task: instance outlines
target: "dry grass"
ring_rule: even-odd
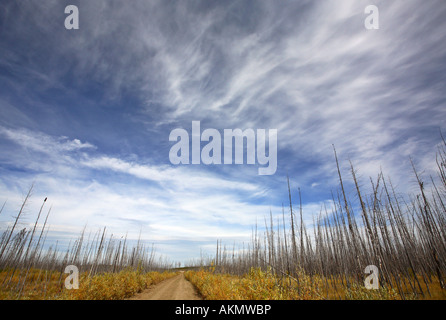
[[[396,289],[396,285],[381,287],[380,290],[370,290],[366,289],[363,283],[357,283],[351,276],[349,279],[349,285],[347,285],[347,281],[343,278],[339,277],[335,279],[324,279],[323,283],[326,284],[323,286],[322,295],[328,300],[344,300],[348,299],[353,300],[361,300],[365,299],[378,300],[382,299],[387,300],[401,300],[401,297],[399,293]],[[404,279],[401,277],[401,283],[404,284],[402,288],[405,300],[446,300],[446,290],[442,289],[438,280],[433,276],[428,286],[423,282],[422,275],[417,277],[421,287],[421,290],[414,291],[412,287],[408,284],[415,281],[412,279]]]
[[[299,271],[299,286],[297,279],[291,278],[286,279],[273,273],[271,269],[265,272],[258,268],[254,268],[247,274],[239,276],[231,274],[215,272],[215,267],[193,271],[187,271],[184,276],[193,283],[203,297],[208,300],[323,300],[402,300],[397,290],[388,286],[382,286],[376,290],[365,289],[364,284],[355,282],[351,277],[349,287],[341,280],[325,279],[320,276],[309,276]],[[442,289],[438,281],[433,280],[429,285],[430,294],[416,295],[407,287],[404,292],[406,300],[446,300],[446,290]],[[423,285],[422,290],[427,293],[427,286]]]
[[[203,297],[208,300],[317,300],[322,299],[321,291],[322,283],[320,278],[316,277],[310,278],[308,275],[300,274],[300,286],[298,287],[295,281],[284,282],[273,274],[271,270],[263,271],[259,268],[253,268],[249,273],[242,276],[218,273],[203,270],[197,271],[188,271],[185,275],[187,279],[193,283]]]
[[[79,280],[79,289],[73,290],[64,290],[63,295],[59,298],[63,299],[76,300],[122,300],[131,297],[147,288],[173,276],[177,275],[177,273],[167,272],[162,273],[158,272],[140,273],[136,271],[129,270],[116,273],[108,273],[96,275],[92,277],[85,275]]]
[[[64,283],[60,281],[60,272],[37,269],[29,270],[28,279],[23,288],[20,298],[24,300],[36,300],[49,299],[60,296],[64,287]],[[0,288],[0,300],[14,300],[20,297],[18,289],[23,280],[19,270],[19,272],[11,273],[11,270],[4,270],[0,272],[0,278],[3,282],[3,284]]]
[[[79,289],[73,289],[69,290],[65,288],[64,280],[66,275],[61,277],[60,273],[54,271],[52,272],[36,269],[29,271],[28,280],[19,296],[16,288],[20,286],[21,278],[18,273],[14,275],[8,285],[0,288],[0,300],[15,300],[15,299],[28,300],[121,300],[132,296],[149,287],[177,274],[172,272],[153,272],[143,273],[129,269],[121,271],[117,273],[106,273],[89,276],[87,272],[82,273],[79,278]],[[1,271],[0,276],[2,279],[9,274],[7,271]]]

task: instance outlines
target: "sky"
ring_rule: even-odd
[[[287,175],[290,179],[293,202],[297,203],[300,187],[306,223],[310,225],[323,204],[330,205],[331,193],[339,187],[333,144],[348,186],[350,160],[354,165],[363,188],[367,189],[369,177],[376,178],[381,168],[401,193],[409,192],[416,186],[409,158],[425,176],[435,172],[435,152],[446,126],[446,5],[445,0],[355,1],[191,1],[117,1],[3,0],[0,5],[0,206],[5,204],[0,216],[0,228],[4,228],[13,221],[29,188],[34,184],[32,196],[26,208],[22,225],[32,223],[44,198],[48,197],[45,210],[51,207],[50,232],[62,239],[76,239],[84,226],[94,231],[104,227],[118,237],[125,234],[134,239],[140,234],[145,243],[155,243],[156,251],[175,261],[199,258],[201,253],[213,254],[218,239],[230,245],[249,241],[254,224],[262,225],[266,216],[282,214],[282,205],[288,206]],[[224,129],[277,130],[277,170],[272,175],[259,175],[260,162],[236,164],[172,164],[168,154],[175,142],[168,139],[172,130],[180,128],[192,135],[192,121],[200,121],[201,130],[214,129],[223,135]],[[76,5],[79,11],[79,29],[65,29],[67,5]],[[369,15],[364,10],[369,4],[379,8],[379,29],[366,29],[364,22]]]

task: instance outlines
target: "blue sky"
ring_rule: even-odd
[[[434,171],[436,147],[446,126],[446,21],[445,1],[131,1],[6,1],[0,3],[0,202],[8,201],[0,217],[3,228],[17,212],[25,194],[34,181],[35,188],[23,223],[32,222],[43,199],[47,197],[52,210],[49,222],[53,231],[68,238],[77,236],[85,224],[93,230],[106,226],[111,233],[136,238],[141,230],[144,241],[156,243],[157,251],[174,260],[185,260],[198,257],[201,251],[213,253],[217,238],[229,244],[249,241],[253,225],[271,213],[281,215],[281,203],[287,203],[286,175],[290,176],[294,200],[298,186],[302,191],[306,221],[310,224],[323,203],[328,203],[338,181],[332,147],[334,143],[347,180],[349,159],[355,166],[365,189],[370,176],[376,177],[381,167],[403,194],[414,187],[409,155],[426,176]],[[275,175],[259,176],[257,165],[172,165],[169,160],[169,133],[176,128],[185,128],[190,134],[192,121],[200,121],[202,129],[278,129],[278,166]],[[366,30],[364,9],[369,3],[379,7],[380,30]],[[70,4],[78,6],[80,27],[77,31],[64,29],[65,7]]]

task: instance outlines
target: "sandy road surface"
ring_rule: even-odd
[[[161,282],[156,285],[152,286],[140,293],[139,293],[128,300],[201,300],[201,298],[192,284],[185,278],[183,272],[178,275],[168,279]]]

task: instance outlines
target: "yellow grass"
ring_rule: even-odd
[[[323,291],[325,297],[330,300],[342,300],[346,299],[357,300],[398,300],[402,299],[398,292],[395,280],[392,281],[392,289],[381,286],[379,290],[369,290],[365,288],[363,284],[354,283],[354,279],[350,279],[351,287],[349,290],[344,281],[331,279],[327,281],[329,287],[325,286]],[[414,278],[409,279],[401,276],[400,283],[404,296],[405,300],[446,300],[446,290],[441,288],[438,278],[432,277],[428,283],[429,288],[424,281],[422,276],[417,276],[418,282],[414,286],[418,294],[415,294],[413,288],[409,285],[410,282],[414,283]],[[418,283],[421,285],[422,294],[418,286]]]
[[[282,281],[275,276],[270,270],[265,272],[257,268],[252,268],[249,274],[240,277],[227,274],[219,274],[212,271],[189,271],[185,273],[186,278],[194,284],[205,299],[212,300],[318,300],[322,298],[320,289],[322,285],[321,279],[317,277],[310,278],[309,276],[302,274],[299,276],[300,286],[293,280],[289,281]]]
[[[361,283],[355,283],[351,278],[349,288],[340,279],[327,281],[319,276],[311,276],[299,272],[299,286],[295,278],[279,277],[270,271],[266,272],[252,268],[250,273],[242,276],[237,276],[224,273],[216,273],[214,268],[208,270],[190,271],[185,273],[186,278],[194,284],[204,298],[210,300],[318,300],[322,299],[333,300],[400,300],[401,297],[396,289],[383,286],[376,290],[369,290]],[[419,279],[424,295],[415,295],[409,287],[403,286],[403,291],[406,299],[439,300],[446,300],[446,290],[441,289],[439,282],[434,279],[429,284],[430,296],[420,275]]]
[[[25,300],[44,300],[42,299],[59,300],[120,300],[128,298],[152,285],[175,275],[177,273],[167,272],[152,272],[144,273],[131,270],[127,270],[116,273],[110,273],[98,274],[88,278],[88,273],[83,273],[79,275],[79,289],[73,289],[69,290],[65,288],[65,279],[67,275],[58,272],[32,269],[28,275],[26,283],[19,298],[18,293],[22,279],[20,277],[20,270],[16,271],[13,277],[9,281],[11,273],[4,271],[0,271],[0,282],[6,280],[3,286],[0,286],[0,300],[10,300],[18,298]],[[21,273],[22,278],[25,273]],[[8,286],[4,285],[9,282]]]

